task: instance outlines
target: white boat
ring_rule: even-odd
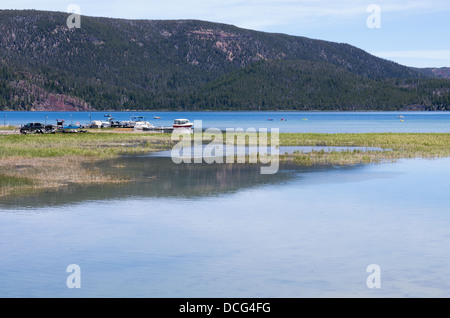
[[[102,121],[101,124],[101,128],[106,128],[111,127],[111,125],[109,121]]]
[[[145,117],[140,116],[132,119],[133,122],[134,120],[134,129],[137,130],[147,130],[153,128],[153,125],[147,121],[146,121]]]
[[[122,127],[127,128],[133,128],[136,130],[148,130],[153,128],[154,126],[146,120],[146,118],[142,116],[132,116],[129,121],[123,121],[122,123]]]
[[[151,123],[144,121],[139,121],[135,123],[134,129],[137,130],[147,130],[153,128],[153,125]]]
[[[102,122],[98,120],[94,120],[94,122],[93,120],[89,127],[92,128],[101,128],[102,126]]]
[[[191,128],[193,125],[194,124],[187,119],[175,119],[173,124],[173,128]]]

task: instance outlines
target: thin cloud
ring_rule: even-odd
[[[375,52],[371,54],[385,58],[412,58],[435,59],[443,59],[450,60],[450,50],[410,50],[406,51],[393,51]]]
[[[367,6],[371,4],[378,4],[384,13],[395,12],[411,13],[438,12],[450,9],[450,3],[446,0],[417,1],[405,0],[398,0],[394,2],[385,0],[345,0],[336,2],[327,0],[224,0],[217,1],[195,0],[188,1],[182,0],[154,1],[135,0],[123,1],[99,1],[75,0],[64,4],[57,0],[27,1],[21,1],[3,0],[0,7],[6,9],[36,9],[41,10],[64,11],[68,4],[73,3],[79,5],[85,15],[102,16],[108,16],[116,18],[165,19],[188,19],[193,18],[214,21],[227,21],[242,24],[264,25],[275,24],[280,25],[292,22],[302,23],[301,19],[316,20],[320,18],[350,18],[365,15]]]
[[[394,51],[372,52],[371,54],[388,60],[395,61],[401,64],[410,66],[421,67],[450,67],[450,50],[406,50],[404,51]]]

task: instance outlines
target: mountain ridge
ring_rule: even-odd
[[[408,67],[376,57],[351,45],[277,33],[271,33],[239,28],[233,25],[196,20],[134,20],[81,16],[81,29],[69,29],[65,23],[69,14],[60,12],[25,10],[0,10],[0,109],[25,110],[114,110],[175,109],[192,110],[199,109],[236,110],[240,109],[375,110],[398,109],[417,105],[426,110],[448,109],[449,80],[438,78],[433,72]],[[364,85],[347,85],[363,81]],[[233,80],[234,84],[220,85]],[[286,81],[286,74],[290,74],[290,80]],[[308,92],[300,86],[308,86]],[[264,86],[264,94],[258,93]]]

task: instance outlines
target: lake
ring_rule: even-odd
[[[130,156],[104,162],[98,168],[107,173],[133,176],[133,182],[120,185],[71,186],[61,190],[0,201],[0,297],[320,297],[450,297],[450,292],[450,208],[449,186],[450,174],[450,158],[431,160],[412,159],[389,163],[351,166],[301,167],[283,164],[275,175],[261,175],[256,164],[174,164],[169,157],[149,155],[145,156]],[[67,288],[67,267],[72,264],[79,265],[81,288]],[[379,265],[381,288],[368,288],[368,265]]]
[[[126,121],[132,116],[143,116],[155,126],[172,126],[174,118],[186,118],[192,121],[201,119],[203,128],[217,128],[221,129],[232,128],[256,128],[277,128],[282,132],[342,133],[389,132],[433,132],[446,133],[450,132],[450,112],[169,112],[150,111],[146,112],[0,112],[0,124],[22,125],[31,122],[38,122],[49,124],[56,124],[56,119],[63,119],[68,123],[84,125],[96,120],[106,120],[105,115],[111,115],[115,120]],[[161,119],[154,119],[154,117],[161,117]]]

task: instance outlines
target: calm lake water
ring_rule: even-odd
[[[450,159],[426,160],[403,160],[393,163],[339,167],[305,168],[284,165],[275,175],[261,175],[257,165],[221,164],[177,164],[162,156],[138,156],[105,162],[99,167],[106,173],[134,176],[134,181],[125,185],[70,187],[60,191],[17,199],[2,200],[0,204],[0,297],[346,297],[450,297],[450,198],[448,194],[450,175]],[[381,270],[381,289],[369,289],[365,283],[369,275],[366,271],[369,264],[378,264]],[[69,289],[65,283],[69,275],[66,271],[69,264],[80,265],[81,289]]]
[[[50,124],[56,124],[56,119],[64,119],[67,123],[71,123],[83,125],[95,120],[106,120],[105,115],[109,114],[117,120],[122,121],[129,120],[131,116],[143,116],[155,126],[172,126],[174,118],[186,118],[192,121],[201,119],[203,128],[217,128],[221,129],[232,128],[269,128],[279,128],[281,132],[303,132],[336,133],[383,132],[450,132],[450,112],[0,112],[0,124],[22,125],[31,122],[38,122]],[[403,121],[398,117],[403,115]],[[161,117],[161,119],[154,119],[154,117]]]
[[[434,160],[403,160],[393,163],[339,167],[303,168],[284,164],[275,175],[262,175],[257,165],[227,164],[174,164],[166,153],[127,157],[105,162],[96,167],[104,172],[133,178],[133,182],[114,185],[73,186],[26,197],[0,200],[0,297],[346,297],[450,297],[450,198],[448,194],[450,175],[450,158]],[[445,112],[373,112],[361,113],[275,112],[112,112],[112,116],[118,120],[128,120],[131,115],[146,116],[155,126],[170,126],[175,118],[202,120],[204,128],[279,128],[281,132],[361,133],[368,132],[450,132],[450,114]],[[6,124],[18,125],[30,122],[54,123],[57,118],[81,124],[105,119],[103,112],[58,113],[42,112],[1,112],[0,119]],[[371,263],[380,266],[381,288],[369,289],[365,283],[370,274],[366,270]],[[81,288],[69,289],[66,283],[69,274],[66,270],[71,263],[80,266]]]

